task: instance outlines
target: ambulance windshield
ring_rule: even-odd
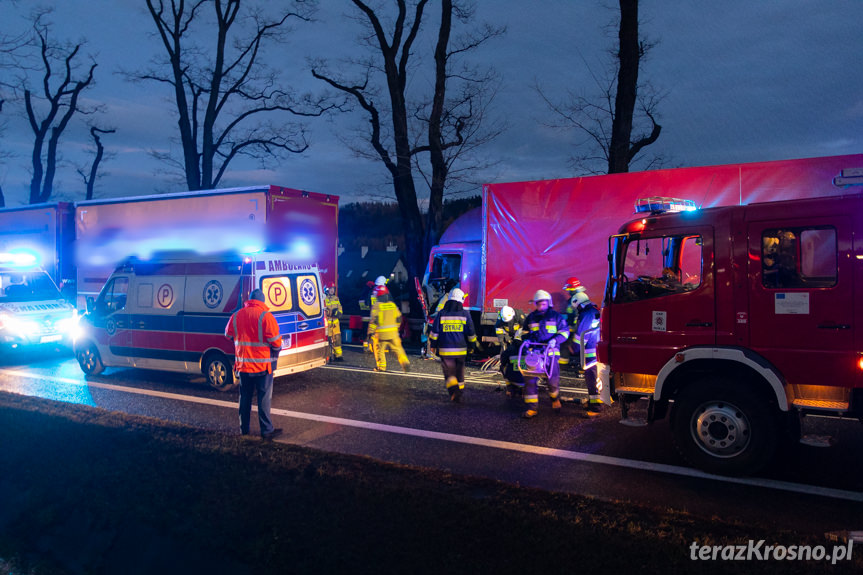
[[[57,300],[62,299],[60,292],[48,274],[41,269],[21,270],[0,270],[0,303],[10,303],[46,300]]]

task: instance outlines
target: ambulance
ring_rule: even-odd
[[[130,367],[204,375],[209,385],[217,390],[226,391],[234,387],[234,344],[223,335],[230,316],[241,307],[251,291],[259,287],[265,294],[267,306],[277,320],[283,344],[274,360],[274,375],[279,376],[315,368],[326,364],[328,347],[320,276],[316,264],[301,263],[287,255],[271,253],[199,255],[187,252],[159,252],[148,259],[130,258],[118,265],[96,298],[87,298],[87,312],[81,319],[81,333],[74,345],[76,358],[85,375],[98,375],[107,367]]]
[[[26,252],[2,252],[0,256],[0,347],[11,349],[43,344],[60,344],[71,345],[78,320],[74,306],[64,299],[57,286],[46,271],[39,266],[34,255]]]

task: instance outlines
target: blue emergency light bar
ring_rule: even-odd
[[[652,196],[650,197],[637,199],[635,203],[635,209],[636,213],[642,213],[646,212],[655,213],[665,213],[674,212],[693,211],[697,209],[695,202],[690,200],[668,197]]]
[[[0,252],[0,264],[17,267],[28,267],[36,265],[38,261],[37,255],[27,252]]]

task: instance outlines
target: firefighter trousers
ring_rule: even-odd
[[[332,349],[333,358],[341,358],[343,353],[341,338],[340,323],[338,319],[333,320],[330,320],[329,331],[330,345]]]
[[[452,388],[456,387],[460,390],[463,390],[465,386],[464,379],[464,371],[466,360],[466,355],[464,356],[441,356],[441,366],[445,380],[447,391],[452,392]]]
[[[532,377],[525,377],[524,399],[527,409],[532,410],[536,410],[538,405],[539,397],[538,388],[540,377],[530,376]],[[550,372],[547,380],[549,397],[553,400],[558,399],[560,391],[560,367],[557,361],[551,362]]]
[[[371,337],[375,355],[377,371],[386,371],[386,353],[390,350],[394,351],[400,364],[404,371],[408,371],[409,365],[409,360],[402,346],[401,339],[397,336],[392,339],[381,339],[376,335]]]

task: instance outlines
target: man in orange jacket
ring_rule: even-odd
[[[250,431],[251,401],[257,389],[259,423],[261,436],[265,440],[271,440],[282,433],[282,429],[274,427],[270,418],[273,378],[271,351],[277,356],[282,344],[278,324],[266,305],[263,291],[255,288],[242,308],[232,315],[225,329],[225,336],[235,341],[235,369],[240,375],[239,417],[241,435],[248,435]]]

